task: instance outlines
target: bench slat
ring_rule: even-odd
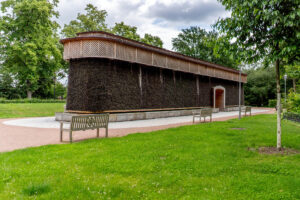
[[[99,128],[105,128],[106,130],[105,136],[108,137],[108,127],[109,119],[109,115],[108,113],[106,114],[100,114],[90,115],[76,116],[72,116],[70,127],[69,129],[64,129],[63,127],[63,123],[65,122],[61,122],[60,131],[61,136],[60,137],[62,142],[62,137],[63,131],[69,131],[70,133],[70,142],[72,142],[72,131],[76,131],[92,129],[91,130],[97,129],[97,137],[99,137]]]

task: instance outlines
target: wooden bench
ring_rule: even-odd
[[[199,124],[201,121],[202,116],[204,118],[204,122],[205,122],[205,118],[208,117],[210,117],[210,123],[212,120],[212,111],[214,111],[210,108],[206,108],[208,109],[201,109],[198,111],[193,111],[193,123],[195,123],[195,118],[199,118],[200,119]]]
[[[243,107],[242,107],[241,111],[246,113],[243,115],[246,116],[247,116],[247,111],[250,115],[251,117],[251,107],[249,106],[245,106]]]
[[[61,121],[60,124],[60,140],[62,143],[63,139],[63,131],[69,131],[70,143],[72,143],[72,132],[75,131],[84,131],[89,129],[93,130],[96,129],[97,131],[97,137],[99,137],[99,129],[101,128],[105,128],[106,130],[105,136],[108,137],[108,130],[109,114],[98,114],[94,115],[86,115],[76,116],[72,116],[71,122],[67,122]],[[64,129],[63,126],[64,123],[68,123],[70,124],[70,128],[68,129]]]

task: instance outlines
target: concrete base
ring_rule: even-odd
[[[226,112],[237,111],[239,111],[239,106],[233,106],[231,107],[227,107],[223,110]],[[241,106],[242,110],[245,106],[243,105]]]
[[[184,110],[179,110],[159,111],[136,112],[124,113],[114,113],[110,114],[110,118],[109,121],[112,122],[132,121],[137,120],[153,119],[160,118],[174,117],[183,116],[193,115],[193,111],[200,110],[198,109],[188,109]],[[71,121],[72,116],[76,116],[84,114],[80,114],[64,112],[62,113],[55,113],[55,120],[58,121]],[[213,112],[215,113],[219,112],[219,108],[213,108]]]

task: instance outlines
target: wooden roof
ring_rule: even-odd
[[[64,59],[67,60],[81,58],[105,58],[119,60],[151,66],[163,68],[190,73],[207,76],[218,78],[235,81],[239,81],[239,71],[231,68],[226,67],[191,57],[161,48],[153,46],[132,40],[109,33],[101,31],[94,31],[90,32],[77,33],[77,37],[63,39],[60,41],[64,46]],[[245,83],[247,82],[247,75],[242,72],[241,81]]]

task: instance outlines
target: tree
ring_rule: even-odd
[[[299,34],[300,21],[299,0],[247,0],[241,1],[223,0],[219,0],[231,13],[231,17],[221,19],[217,22],[216,26],[221,32],[226,34],[230,39],[234,39],[236,44],[240,49],[244,49],[243,53],[243,57],[246,62],[252,63],[262,59],[264,59],[265,63],[274,63],[276,72],[277,102],[277,149],[281,150],[281,108],[280,79],[280,69],[283,63],[283,62],[290,63],[299,61],[300,32]]]
[[[51,91],[51,95],[54,96],[56,97],[54,98],[59,98],[61,99],[66,98],[67,89],[62,83],[58,82],[54,85],[52,85]],[[54,93],[55,90],[55,95]]]
[[[22,86],[26,89],[28,98],[31,98],[33,92],[40,88],[48,84],[56,70],[60,67],[59,64],[62,59],[61,53],[59,49],[59,43],[56,33],[58,25],[55,21],[51,20],[59,15],[54,9],[57,5],[58,1],[56,0],[51,1],[43,0],[6,0],[1,3],[1,9],[4,15],[0,18],[1,30],[1,53],[3,56],[3,67],[13,74]]]
[[[112,33],[123,37],[141,42],[151,45],[156,46],[162,48],[163,44],[162,40],[157,36],[153,36],[150,34],[146,33],[143,38],[137,33],[137,27],[127,25],[123,22],[119,23],[115,23],[115,25],[111,30]]]
[[[115,25],[111,30],[112,33],[117,35],[120,36],[130,39],[134,40],[139,41],[141,40],[140,35],[137,34],[137,27],[133,26],[130,26],[123,23],[125,22],[120,22],[122,23],[115,23]]]
[[[157,36],[152,36],[151,34],[147,34],[147,32],[141,40],[141,42],[152,45],[158,47],[162,48],[163,47],[163,43],[161,39]]]
[[[23,95],[21,90],[17,82],[13,79],[13,75],[10,73],[6,71],[0,69],[0,98],[13,99],[22,98]]]
[[[88,4],[85,9],[87,14],[82,14],[78,13],[76,20],[72,20],[69,24],[65,25],[62,31],[62,35],[65,37],[75,37],[77,33],[81,32],[96,31],[103,31],[110,32],[117,35],[130,39],[156,46],[161,47],[163,46],[163,42],[159,37],[150,35],[146,33],[143,39],[137,32],[137,27],[133,26],[127,25],[123,22],[117,23],[109,29],[106,23],[107,12],[104,10],[100,10],[96,7],[91,4]]]
[[[82,14],[78,13],[77,18],[76,20],[72,20],[67,26],[65,23],[62,33],[64,37],[75,37],[76,33],[90,31],[108,31],[107,25],[106,22],[107,12],[104,10],[100,10],[95,6],[91,4],[87,4],[86,9],[85,7],[86,14]]]
[[[191,27],[187,29],[182,29],[182,31],[177,37],[172,39],[173,50],[174,50],[180,53],[200,59],[215,63],[233,68],[237,68],[240,63],[237,58],[239,57],[237,55],[235,58],[229,50],[233,47],[228,40],[224,37],[220,37],[217,32],[213,31],[208,32],[200,27]]]
[[[247,74],[247,84],[244,85],[245,100],[246,104],[256,106],[266,106],[268,105],[268,101],[269,99],[273,99],[275,98],[276,88],[275,71],[273,67],[268,68],[260,67],[261,68],[253,69],[254,68],[245,71]]]

